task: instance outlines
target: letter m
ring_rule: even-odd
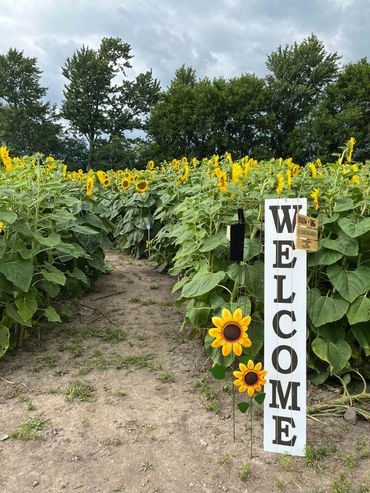
[[[300,409],[297,402],[299,382],[289,382],[286,388],[286,390],[284,393],[280,380],[274,380],[270,379],[269,381],[272,386],[272,402],[268,407],[275,408],[279,408],[281,404],[281,409],[286,409],[289,399],[291,403],[288,408],[290,410],[294,410],[299,411]]]

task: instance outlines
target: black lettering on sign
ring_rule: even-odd
[[[297,260],[295,256],[292,261],[284,263],[282,257],[285,257],[288,261],[290,252],[289,248],[282,249],[283,245],[289,247],[293,250],[295,249],[294,241],[290,240],[274,240],[273,243],[276,247],[276,261],[273,265],[274,268],[294,268]]]
[[[273,319],[273,328],[275,332],[279,337],[287,339],[288,338],[292,337],[297,333],[296,329],[294,329],[289,333],[283,333],[280,327],[280,320],[282,316],[286,315],[290,317],[293,322],[297,321],[296,320],[295,313],[294,311],[283,310],[279,310],[275,315]]]
[[[285,345],[280,345],[275,348],[272,354],[272,362],[275,369],[280,373],[284,374],[288,374],[294,372],[297,366],[298,362],[297,354],[293,348],[289,346]],[[279,362],[279,358],[280,352],[286,350],[290,355],[290,365],[285,369],[281,367]]]
[[[293,417],[272,416],[275,421],[275,438],[273,441],[274,444],[289,446],[293,447],[296,441],[297,436],[293,434],[292,438],[288,438],[290,434],[290,427],[295,428],[295,423]],[[284,440],[282,436],[284,434],[287,439]],[[284,421],[286,424],[283,426]]]
[[[293,292],[290,297],[286,298],[284,298],[283,289],[283,283],[286,278],[286,276],[280,275],[275,275],[273,278],[277,280],[277,296],[274,300],[275,303],[292,303],[295,297],[295,293]]]
[[[298,388],[301,384],[298,382],[289,382],[286,389],[285,394],[284,392],[280,380],[274,380],[270,379],[269,381],[272,386],[272,402],[268,407],[275,408],[279,408],[286,409],[287,404],[290,398],[291,403],[288,408],[290,410],[299,411],[300,409],[297,402],[298,394]]]
[[[296,205],[292,206],[288,205],[283,205],[281,206],[270,206],[269,208],[273,216],[276,231],[279,233],[283,232],[285,226],[286,226],[288,233],[293,233],[295,228],[296,218],[297,214],[302,207],[302,205]],[[283,215],[282,221],[280,221],[280,215],[278,211],[280,209],[282,209]],[[291,217],[290,210],[294,210],[293,218]]]

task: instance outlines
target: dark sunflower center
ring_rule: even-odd
[[[248,385],[250,386],[256,384],[258,381],[258,375],[253,371],[249,371],[244,377],[244,382]]]
[[[241,334],[241,330],[239,326],[235,324],[231,323],[224,327],[223,334],[225,338],[229,341],[233,341],[238,340]]]

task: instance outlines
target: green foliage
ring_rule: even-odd
[[[41,72],[37,66],[36,58],[25,57],[22,51],[11,48],[6,54],[0,56],[0,114],[0,141],[5,144],[15,153],[19,155],[36,151],[40,152],[51,153],[59,149],[59,139],[61,127],[57,122],[55,108],[42,100],[46,93],[46,89],[40,85]]]
[[[143,128],[143,118],[156,100],[160,85],[154,80],[150,71],[143,74],[139,74],[133,82],[123,79],[120,85],[116,83],[118,75],[125,79],[126,69],[131,68],[130,59],[132,58],[130,45],[117,38],[110,37],[103,39],[97,51],[84,46],[66,60],[62,72],[68,81],[65,87],[62,114],[70,122],[73,129],[86,138],[89,145],[88,167],[91,167],[94,152],[98,138],[105,134],[110,135],[110,140],[115,136],[124,137],[124,131],[136,128]]]
[[[0,238],[0,357],[8,349],[9,345],[17,346],[21,344],[26,330],[30,331],[45,322],[60,322],[63,305],[60,298],[68,296],[76,297],[89,287],[101,272],[105,272],[104,259],[104,249],[111,244],[107,237],[111,229],[111,225],[105,217],[107,213],[103,206],[88,199],[78,184],[64,180],[61,163],[51,160],[53,170],[43,163],[40,155],[36,155],[31,158],[25,158],[12,173],[0,170],[0,220],[5,224]]]

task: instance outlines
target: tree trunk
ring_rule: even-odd
[[[94,148],[94,137],[90,136],[89,139],[89,146],[87,163],[86,167],[86,171],[89,171],[91,168],[92,170],[92,159]]]

